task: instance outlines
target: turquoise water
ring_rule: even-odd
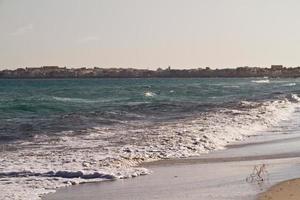
[[[215,111],[220,108],[236,106],[238,102],[243,100],[254,101],[262,101],[271,99],[282,98],[292,93],[298,94],[300,90],[300,79],[274,79],[259,81],[252,78],[235,79],[207,78],[197,79],[90,79],[36,80],[0,80],[0,141],[30,138],[37,134],[58,134],[62,131],[72,130],[74,131],[97,126],[112,126],[119,123],[126,123],[130,121],[145,121],[153,123],[180,118],[189,117],[204,112]]]

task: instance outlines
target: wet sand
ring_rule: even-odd
[[[262,194],[259,196],[259,200],[299,200],[300,198],[300,179],[293,179],[295,180],[291,180],[285,181],[276,185],[272,187],[266,192]]]
[[[42,199],[46,200],[80,200],[84,199],[95,200],[103,199],[108,200],[151,200],[155,199],[162,200],[238,200],[253,200],[257,199],[259,195],[267,190],[272,186],[286,180],[300,177],[300,151],[299,147],[300,141],[300,130],[297,123],[291,125],[289,121],[279,127],[263,133],[258,136],[249,138],[246,142],[239,143],[232,145],[227,149],[203,155],[197,158],[166,160],[150,163],[145,163],[143,166],[148,168],[153,171],[151,175],[129,179],[97,183],[78,185],[60,189],[55,193],[47,195]],[[252,172],[254,165],[266,164],[267,174],[263,181],[257,181],[247,182],[246,179]]]

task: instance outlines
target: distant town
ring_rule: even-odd
[[[285,67],[282,65],[273,65],[270,67],[265,68],[259,67],[244,67],[220,69],[201,68],[191,69],[173,69],[170,67],[164,69],[160,68],[153,70],[146,69],[124,68],[100,68],[96,67],[92,68],[71,68],[55,66],[44,66],[37,68],[25,67],[27,68],[20,68],[13,70],[8,70],[8,69],[0,71],[0,78],[5,79],[17,79],[29,79],[40,78],[38,79],[46,78],[44,79],[51,78],[157,78],[176,78],[174,77],[183,78],[210,77],[300,77],[300,67]]]

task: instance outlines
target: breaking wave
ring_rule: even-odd
[[[240,88],[240,86],[238,85],[226,85],[222,87],[226,88]]]
[[[261,80],[253,80],[250,82],[257,83],[270,83],[270,80],[268,79],[263,79]]]
[[[67,102],[80,103],[95,103],[100,101],[95,100],[83,99],[79,98],[75,98],[59,97],[55,97],[54,95],[53,99],[57,101]]]
[[[286,83],[288,84],[283,84],[283,86],[287,87],[296,86],[296,83]]]
[[[144,96],[147,97],[151,97],[156,96],[156,93],[148,91],[144,93]]]

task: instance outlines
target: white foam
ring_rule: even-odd
[[[157,95],[153,92],[148,91],[144,93],[144,96],[148,97],[152,97]]]
[[[294,86],[297,84],[295,83],[286,83],[288,84],[283,84],[283,86],[289,87]]]
[[[223,88],[240,88],[240,86],[238,85],[227,85],[223,86]]]
[[[257,83],[270,83],[270,80],[266,79],[261,79],[263,80],[253,80],[250,82]]]
[[[75,98],[61,97],[57,97],[53,96],[55,97],[51,97],[57,101],[67,102],[80,103],[95,103],[99,101],[93,100],[83,99],[79,98]]]
[[[111,102],[117,100],[121,100],[120,98],[110,99],[89,99],[77,98],[61,97],[53,96],[50,98],[52,98],[57,101],[65,102],[78,103],[84,103],[88,104],[93,103],[102,103]]]
[[[36,137],[34,141],[14,144],[17,150],[13,151],[5,151],[0,153],[0,199],[8,200],[17,199],[31,200],[40,199],[41,195],[51,192],[60,187],[92,181],[101,181],[118,178],[127,178],[150,173],[147,169],[137,167],[140,163],[169,158],[178,158],[195,156],[215,150],[224,148],[227,144],[243,139],[247,136],[256,134],[277,124],[282,120],[288,119],[290,115],[299,104],[300,98],[296,95],[292,95],[287,99],[258,103],[245,101],[240,103],[241,109],[224,109],[218,112],[203,113],[192,119],[177,120],[176,122],[165,122],[155,126],[135,126],[129,127],[121,124],[113,127],[99,127],[87,130],[75,136],[72,132],[65,132],[63,136],[58,138],[42,136]]]

